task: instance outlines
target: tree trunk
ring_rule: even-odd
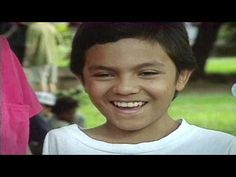
[[[192,48],[198,64],[199,69],[195,71],[194,78],[204,78],[205,76],[205,72],[204,70],[206,62],[214,45],[215,41],[216,41],[218,32],[222,24],[223,23],[204,22],[202,22],[199,26],[199,31],[195,42]]]

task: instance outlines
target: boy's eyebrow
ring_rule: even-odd
[[[142,63],[142,64],[136,66],[135,68],[139,68],[150,67],[162,67],[166,66],[162,63],[157,61],[153,61],[153,62]]]
[[[108,67],[99,65],[94,65],[92,66],[91,66],[87,69],[90,70],[113,70],[113,68],[112,67]]]
[[[163,63],[155,61],[151,62],[149,62],[136,65],[134,68],[137,69],[147,67],[164,67],[165,65]],[[115,67],[106,66],[98,65],[95,65],[91,66],[87,69],[90,70],[111,70],[111,71],[115,70]]]

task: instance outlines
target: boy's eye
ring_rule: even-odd
[[[95,77],[99,79],[110,79],[114,77],[114,74],[108,73],[97,73],[93,75]]]
[[[114,75],[106,73],[102,73],[100,74],[96,74],[93,76],[98,77],[112,77]]]
[[[141,72],[139,75],[143,77],[153,77],[158,75],[159,73],[160,75],[160,72],[154,71],[143,71],[145,72]]]

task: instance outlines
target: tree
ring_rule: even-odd
[[[195,75],[194,73],[195,78],[205,78],[205,73],[204,68],[207,60],[213,47],[215,42],[217,38],[218,32],[220,28],[223,23],[207,22],[203,22],[199,24],[198,36],[197,34],[197,36],[194,44],[192,48],[193,50],[193,52],[197,60],[198,66],[198,70],[196,70]]]

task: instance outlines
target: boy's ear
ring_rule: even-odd
[[[85,92],[87,92],[85,85],[83,76],[82,75],[78,75],[78,78],[80,82],[83,86]]]
[[[182,91],[185,87],[193,71],[194,70],[182,70],[179,75],[177,80],[176,87],[176,91]]]
[[[83,77],[82,75],[77,75],[78,78],[81,84],[84,86],[84,82]]]

